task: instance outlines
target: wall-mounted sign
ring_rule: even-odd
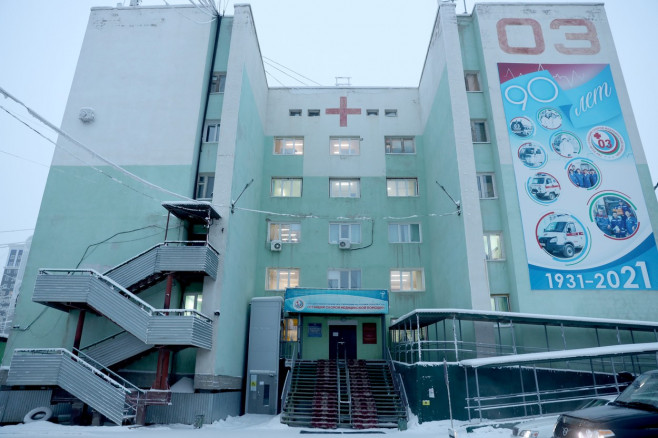
[[[288,312],[301,313],[346,314],[388,314],[388,290],[373,290],[319,289],[297,288],[287,288],[285,295],[284,310]]]
[[[308,337],[311,338],[321,338],[322,336],[322,324],[320,323],[309,323],[308,326]]]
[[[658,289],[658,253],[638,175],[634,156],[609,64],[531,64],[499,63],[498,68],[503,102],[517,185],[524,235],[532,289]]]

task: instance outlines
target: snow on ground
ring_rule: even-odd
[[[450,421],[426,422],[419,425],[416,418],[411,418],[406,432],[393,429],[370,429],[364,430],[342,429],[317,429],[289,427],[280,423],[280,416],[250,415],[234,417],[195,429],[190,425],[157,425],[141,427],[127,426],[68,426],[45,422],[38,422],[0,427],[0,437],[27,437],[64,438],[74,437],[95,438],[112,438],[116,437],[127,438],[178,438],[182,436],[186,438],[279,438],[296,436],[305,437],[327,437],[337,432],[347,435],[358,431],[360,437],[365,431],[376,436],[381,433],[399,438],[432,437],[433,438],[448,437]],[[470,438],[507,437],[511,436],[511,430],[502,428],[496,429],[490,425],[477,429],[471,433],[467,433],[465,422],[454,422],[458,438],[466,437]]]

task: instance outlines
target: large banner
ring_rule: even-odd
[[[285,312],[302,313],[345,314],[387,314],[389,309],[388,290],[346,289],[320,289],[298,288],[286,288],[284,300],[284,308]]]
[[[638,176],[634,158],[609,65],[601,64],[531,64],[499,63],[498,67],[503,101],[513,158],[532,289],[653,289],[658,287],[658,254]]]

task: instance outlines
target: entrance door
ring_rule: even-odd
[[[329,337],[329,359],[357,359],[357,347],[356,343],[357,339],[355,325],[331,325],[329,328],[330,339]]]

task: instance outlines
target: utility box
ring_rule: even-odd
[[[279,396],[278,384],[279,380],[279,349],[281,325],[283,302],[283,298],[279,297],[252,298],[251,305],[248,355],[247,394],[245,398],[245,412],[253,414],[267,414],[274,415],[278,414]]]

